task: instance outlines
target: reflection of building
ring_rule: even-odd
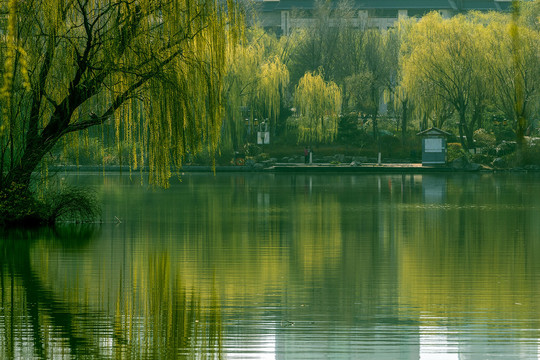
[[[420,17],[431,11],[439,11],[442,16],[449,17],[455,14],[471,10],[488,11],[503,11],[508,10],[511,4],[511,0],[411,0],[407,1],[401,0],[354,0],[350,2],[356,16],[351,19],[351,25],[359,27],[374,27],[383,29],[393,26],[394,22],[400,18],[413,17]],[[309,26],[313,21],[318,2],[314,0],[257,0],[257,9],[262,27],[280,34],[288,35],[293,28]]]
[[[447,189],[447,177],[434,174],[430,175],[425,173],[422,177],[422,199],[425,204],[440,204],[444,203],[446,199]]]

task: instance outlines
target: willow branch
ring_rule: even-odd
[[[178,50],[165,60],[164,60],[157,66],[155,71],[150,72],[141,77],[139,80],[134,83],[127,89],[116,97],[108,108],[103,114],[99,116],[93,113],[90,114],[90,119],[72,124],[65,129],[62,134],[65,134],[82,130],[105,123],[125,101],[133,97],[137,89],[138,89],[148,81],[159,73],[164,67],[178,56],[182,50]]]

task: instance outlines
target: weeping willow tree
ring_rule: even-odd
[[[249,124],[253,124],[253,108],[249,106],[253,101],[255,96],[254,91],[255,82],[252,75],[257,73],[261,59],[261,54],[258,46],[243,46],[239,45],[236,49],[229,49],[228,54],[230,59],[228,68],[225,79],[224,96],[226,100],[225,105],[226,111],[222,137],[224,149],[238,149],[243,144],[245,129],[245,119],[251,120]]]
[[[526,22],[527,18],[521,14],[522,10],[520,2],[514,1],[512,15],[498,20],[489,22],[489,27],[493,36],[488,39],[493,54],[490,67],[494,85],[494,105],[513,123],[516,134],[518,162],[521,162],[525,143],[524,137],[529,127],[532,123],[532,119],[540,108],[540,31],[536,30]],[[536,6],[540,6],[540,1],[536,1]],[[532,6],[532,2],[526,5]]]
[[[271,131],[275,132],[279,119],[284,94],[289,82],[289,71],[276,54],[280,49],[277,39],[273,36],[265,33],[260,28],[252,28],[248,35],[249,39],[243,44],[234,49],[229,49],[230,60],[225,82],[226,114],[226,127],[224,131],[224,146],[232,145],[233,148],[237,148],[241,145],[246,126],[245,120],[252,133],[254,130],[254,119],[268,119]]]
[[[474,148],[473,133],[481,120],[482,114],[491,95],[487,57],[490,50],[484,40],[489,34],[485,27],[470,21],[465,15],[459,15],[449,19],[443,19],[438,13],[432,12],[424,17],[412,28],[405,45],[408,49],[402,65],[403,77],[402,83],[414,97],[417,111],[422,112],[424,116],[430,116],[434,113],[443,114],[445,108],[444,103],[450,105],[457,115],[460,138],[464,148]]]
[[[337,85],[333,82],[326,82],[320,74],[315,74],[307,72],[300,80],[295,92],[294,101],[298,116],[297,120],[299,141],[308,143],[315,142],[327,142],[333,140],[337,133],[339,116],[341,111],[342,100],[341,91]]]
[[[412,18],[408,19],[401,19],[395,24],[393,29],[390,29],[386,35],[387,39],[387,48],[392,56],[394,63],[392,74],[395,75],[389,77],[388,85],[384,91],[384,98],[385,102],[392,105],[396,119],[400,122],[402,143],[405,146],[407,129],[410,125],[410,118],[414,108],[414,104],[411,97],[407,90],[402,84],[403,73],[401,65],[403,61],[403,53],[401,49],[402,44],[407,43],[406,39],[412,26],[414,26],[416,19]]]
[[[270,128],[274,131],[280,115],[281,101],[284,95],[284,92],[289,82],[289,72],[286,66],[281,62],[280,58],[276,56],[261,65],[257,90],[257,97],[264,110],[264,114],[270,120]]]
[[[364,114],[364,118],[371,118],[374,139],[378,140],[379,136],[379,127],[380,107],[385,91],[391,90],[396,86],[398,58],[399,40],[394,31],[387,31],[383,32],[375,29],[370,29],[357,34],[357,42],[359,43],[356,47],[358,52],[357,69],[344,79],[344,86],[347,90],[348,107]]]
[[[222,86],[226,63],[226,51],[241,35],[243,20],[233,1],[224,2],[212,0],[79,0],[17,1],[1,2],[8,16],[1,30],[5,35],[0,48],[0,59],[4,64],[0,103],[2,110],[0,130],[0,193],[3,207],[9,206],[21,193],[32,189],[32,177],[44,158],[60,140],[68,136],[105,123],[114,125],[117,140],[136,140],[142,144],[139,153],[133,150],[131,161],[134,166],[149,166],[151,183],[166,186],[171,175],[171,167],[180,166],[186,154],[200,152],[206,145],[212,154],[218,145],[223,112]]]

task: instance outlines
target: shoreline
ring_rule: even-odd
[[[229,165],[225,166],[215,166],[215,173],[251,172],[258,173],[369,173],[446,173],[481,172],[537,172],[538,169],[517,168],[501,169],[493,169],[474,164],[464,167],[458,168],[447,165],[438,165],[424,166],[420,163],[364,163],[356,165],[342,164],[318,163],[314,164],[292,163],[276,163],[268,166],[258,163],[251,166],[246,165],[242,166]],[[135,169],[128,166],[109,165],[105,166],[87,165],[56,165],[48,167],[50,172],[63,172],[67,173],[78,172],[103,172],[148,173],[148,167]],[[185,165],[177,172],[188,173],[214,172],[213,166],[198,165]]]

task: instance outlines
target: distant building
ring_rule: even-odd
[[[386,29],[392,26],[399,18],[420,17],[431,11],[437,11],[444,17],[450,17],[458,13],[474,10],[483,11],[507,11],[511,5],[512,0],[378,0],[352,0],[350,3],[356,16],[351,21],[352,26]],[[262,27],[279,35],[288,35],[295,28],[308,26],[314,19],[314,15],[317,5],[317,0],[256,0],[256,10]],[[338,0],[333,3],[338,4]]]

